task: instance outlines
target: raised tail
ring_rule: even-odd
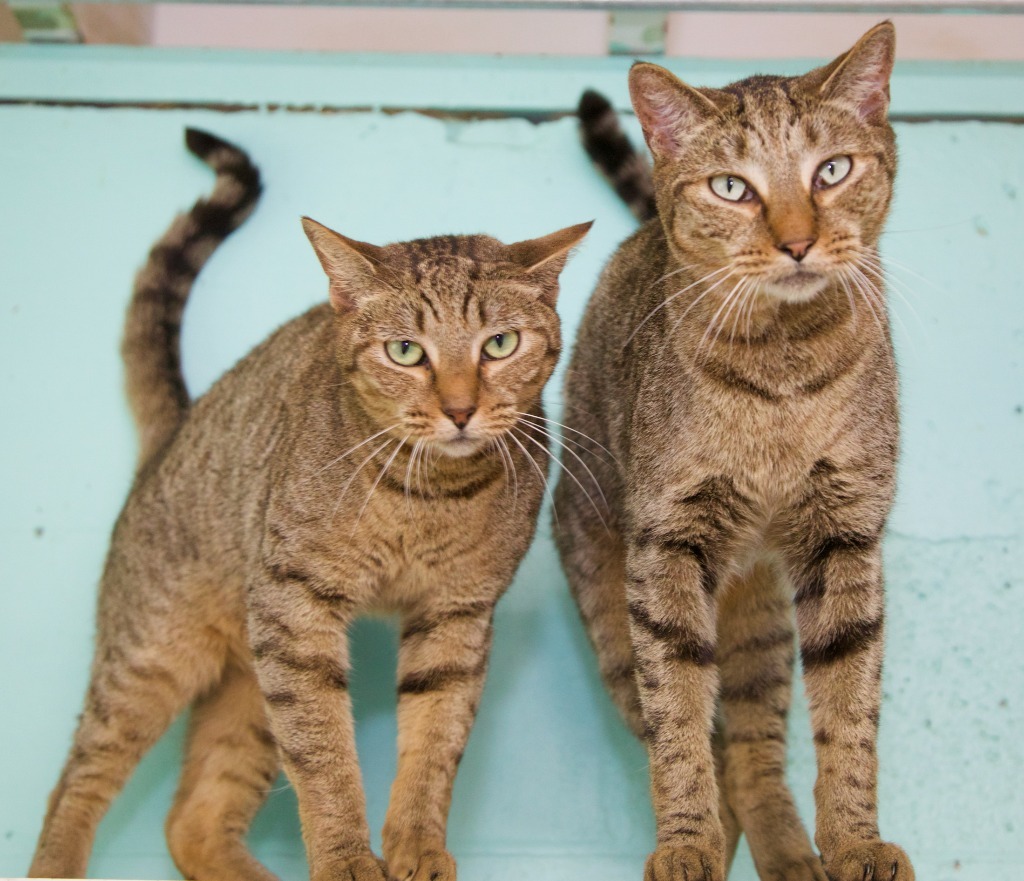
[[[654,197],[652,171],[645,157],[635,149],[623,131],[613,107],[603,95],[593,90],[586,90],[581,97],[578,106],[581,139],[585,150],[593,162],[638,219],[644,222],[656,216],[657,211]]]
[[[260,174],[243,151],[231,144],[205,132],[186,128],[185,139],[188,149],[216,172],[216,182],[210,197],[198,200],[190,211],[178,215],[162,238],[155,244],[136,279],[128,310],[122,347],[128,397],[140,437],[140,468],[169,440],[185,416],[190,403],[181,368],[180,331],[184,307],[196,277],[217,246],[247,219],[261,194]]]

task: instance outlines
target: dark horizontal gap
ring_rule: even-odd
[[[164,111],[199,110],[226,113],[259,112],[332,115],[379,112],[388,115],[410,112],[441,120],[462,121],[521,119],[537,124],[575,116],[575,110],[536,111],[532,110],[454,110],[438,108],[354,106],[350,107],[272,103],[127,101],[95,101],[65,99],[0,98],[0,106],[28,106],[62,108],[119,109],[135,109]],[[1009,115],[977,113],[895,113],[890,115],[890,121],[897,123],[917,124],[937,122],[948,123],[973,122],[1024,125],[1024,114]]]

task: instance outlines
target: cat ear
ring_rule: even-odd
[[[655,157],[670,157],[678,153],[688,137],[689,132],[700,123],[720,115],[721,111],[711,98],[684,83],[663,67],[647,62],[637,62],[631,68],[629,74],[629,87],[632,104],[642,127],[648,145]]]
[[[507,258],[532,279],[542,286],[542,299],[553,308],[558,292],[558,278],[568,258],[570,250],[580,242],[593,225],[592,221],[561,229],[543,237],[519,242],[506,246]]]
[[[895,58],[895,29],[891,21],[885,21],[875,26],[860,39],[857,44],[826,67],[807,75],[812,77],[816,74],[824,80],[817,91],[822,97],[853,105],[862,121],[879,124],[885,122],[890,97],[889,82]]]
[[[347,312],[355,307],[359,295],[372,286],[379,286],[383,281],[379,276],[381,269],[386,268],[385,260],[382,248],[346,237],[307,217],[302,217],[302,225],[330,282],[329,293],[331,303],[337,312]]]

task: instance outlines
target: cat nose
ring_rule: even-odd
[[[458,408],[452,407],[447,407],[442,410],[460,430],[465,428],[473,414],[476,412],[476,406]]]
[[[790,254],[798,263],[802,261],[811,247],[817,240],[813,238],[808,238],[780,243],[777,247],[781,250]]]

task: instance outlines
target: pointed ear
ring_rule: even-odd
[[[593,225],[593,221],[565,228],[540,238],[522,241],[506,246],[507,258],[518,267],[532,280],[538,282],[542,288],[542,299],[553,308],[558,292],[558,278],[566,263],[570,250],[580,242]]]
[[[703,122],[721,115],[721,111],[712,99],[682,82],[666,69],[648,62],[637,62],[631,68],[629,74],[629,87],[632,104],[642,127],[647,144],[656,158],[669,157],[678,153],[691,130]]]
[[[302,217],[302,226],[329,280],[329,294],[332,305],[339,312],[346,312],[354,308],[359,296],[375,283],[380,284],[379,271],[385,266],[382,248],[373,245],[348,238],[307,217]]]
[[[818,94],[822,97],[853,106],[861,120],[868,123],[881,124],[885,122],[889,103],[889,82],[895,58],[895,30],[892,22],[886,21],[877,25],[869,31],[848,51],[820,71],[814,71],[807,77],[814,77],[816,73],[823,81],[818,89]]]

